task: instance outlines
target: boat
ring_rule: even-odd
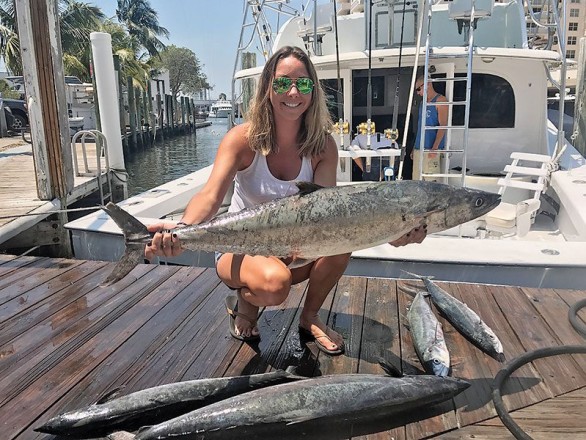
[[[232,112],[232,104],[229,100],[221,99],[211,105],[211,108],[208,117],[213,118],[227,118]]]
[[[260,47],[267,57],[284,45],[303,46],[310,55],[330,101],[332,114],[337,126],[334,136],[339,146],[338,184],[352,183],[351,160],[356,157],[386,156],[394,162],[391,172],[381,174],[382,178],[403,178],[411,164],[400,159],[402,150],[410,151],[417,125],[414,101],[416,72],[423,71],[447,98],[450,112],[444,170],[422,178],[501,193],[503,203],[490,214],[457,228],[428,236],[422,244],[396,248],[386,245],[354,252],[346,274],[404,279],[406,270],[450,281],[548,288],[586,289],[586,159],[565,137],[562,120],[555,123],[548,119],[547,102],[552,68],[561,70],[559,87],[559,117],[563,119],[565,49],[554,50],[530,45],[526,26],[536,18],[530,1],[526,10],[521,0],[496,3],[492,0],[421,1],[417,3],[346,1],[317,2],[317,7],[294,12],[290,7],[275,8],[245,0],[242,39],[235,66],[249,47]],[[121,202],[120,206],[147,224],[162,218],[178,218],[192,195],[203,187],[212,169],[208,167]],[[105,213],[96,213],[65,225],[71,232],[75,256],[85,259],[118,260],[125,248],[119,230]],[[260,75],[262,65],[234,71],[233,102],[241,102],[245,89]],[[357,133],[392,139],[393,148],[383,150],[357,149],[351,143]],[[187,252],[170,263],[213,266],[212,255]],[[556,21],[549,38],[561,33],[566,2],[560,2],[560,9],[551,12]],[[282,24],[278,29],[270,24],[271,14],[286,14],[287,20],[280,16],[273,22]],[[263,30],[256,40],[246,35],[246,29]],[[266,14],[255,13],[254,8],[266,7]]]

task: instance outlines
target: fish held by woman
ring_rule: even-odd
[[[252,207],[235,213],[223,214],[203,223],[173,230],[184,249],[286,258],[291,257],[298,261],[310,261],[324,256],[337,255],[392,242],[418,226],[427,225],[427,233],[445,230],[482,216],[498,205],[500,198],[498,194],[427,181],[400,181],[396,182],[376,182],[325,188],[308,182],[298,182],[299,193]],[[144,247],[153,236],[141,222],[113,203],[108,203],[104,209],[125,234],[126,253],[103,284],[109,285],[123,278],[139,263],[144,262]]]

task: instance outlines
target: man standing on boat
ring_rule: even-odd
[[[427,93],[424,97],[425,79],[424,75],[419,75],[416,81],[416,90],[417,94],[426,100],[426,112],[425,127],[427,127],[424,134],[423,144],[425,150],[443,150],[445,147],[445,138],[446,128],[429,129],[429,127],[447,126],[448,116],[448,107],[445,105],[436,105],[435,103],[447,101],[445,97],[436,91],[431,81],[427,81]],[[419,107],[418,125],[416,138],[411,155],[413,162],[413,180],[421,180],[421,174],[432,174],[441,173],[443,160],[443,155],[439,154],[431,153],[424,154],[423,161],[423,168],[420,167],[421,143],[421,139],[423,128],[423,122],[422,113],[424,105],[422,101]],[[428,180],[438,180],[436,179],[425,179]]]
[[[297,193],[296,181],[309,181],[321,186],[335,186],[338,151],[334,140],[328,132],[331,125],[324,94],[310,59],[302,49],[295,47],[283,47],[268,60],[259,79],[256,95],[246,122],[231,129],[220,144],[210,177],[203,189],[191,198],[180,223],[160,223],[148,226],[151,232],[155,232],[151,245],[146,247],[145,254],[150,260],[154,255],[170,257],[179,255],[182,251],[177,237],[165,230],[184,225],[197,224],[210,219],[216,214],[226,193],[234,181],[234,192],[228,212],[235,212]],[[269,256],[216,253],[216,268],[219,278],[238,295],[227,297],[226,306],[230,319],[230,333],[236,340],[251,341],[259,339],[259,331],[256,323],[259,307],[279,305],[287,298],[292,285],[309,279],[306,297],[299,321],[299,335],[315,342],[318,349],[330,355],[341,354],[344,350],[344,337],[324,324],[318,313],[330,291],[344,273],[351,254],[320,257],[314,261],[296,261]],[[390,244],[397,246],[421,242],[426,236],[426,226],[420,226]]]

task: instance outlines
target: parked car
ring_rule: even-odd
[[[3,98],[3,102],[4,106],[9,108],[12,115],[12,117],[6,116],[7,120],[8,129],[12,131],[21,131],[29,125],[29,121],[27,109],[26,104],[24,100],[9,99]]]

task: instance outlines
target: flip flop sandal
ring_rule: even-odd
[[[320,342],[320,338],[321,339],[325,338],[332,342],[334,341],[328,336],[324,335],[315,337],[310,331],[300,326],[298,328],[300,340],[304,342],[314,342],[319,350],[329,355],[341,355],[344,351],[344,347],[343,345],[335,349],[329,349]]]
[[[236,329],[235,322],[236,317],[239,317],[251,323],[253,327],[257,325],[257,320],[251,318],[243,314],[238,312],[238,300],[236,296],[231,295],[231,296],[226,297],[225,302],[227,312],[229,316],[229,330],[232,337],[239,340],[246,342],[257,341],[260,339],[260,335],[243,336],[237,333]]]

